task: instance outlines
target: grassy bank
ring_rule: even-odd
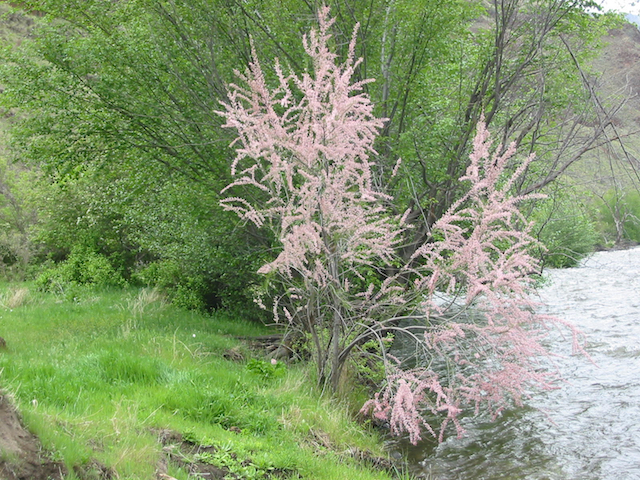
[[[303,365],[273,366],[235,338],[266,333],[263,327],[219,314],[205,316],[172,308],[153,292],[142,290],[85,293],[75,298],[38,293],[24,285],[0,285],[0,333],[8,347],[0,353],[0,387],[11,396],[29,429],[39,436],[49,456],[65,465],[70,478],[154,479],[159,478],[234,478],[379,479],[392,478],[390,473],[371,467],[382,455],[380,438],[354,422],[347,405],[318,394],[310,381],[308,367]]]

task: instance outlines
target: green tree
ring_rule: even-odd
[[[251,237],[218,207],[217,194],[227,182],[228,137],[220,127],[221,121],[213,112],[225,90],[214,69],[233,67],[232,44],[215,37],[216,51],[207,51],[198,42],[209,42],[211,10],[196,18],[185,17],[190,9],[169,9],[171,3],[143,2],[110,3],[97,1],[80,4],[64,2],[32,2],[27,6],[49,13],[34,40],[6,54],[2,80],[6,87],[1,99],[7,107],[19,108],[24,115],[12,131],[13,145],[20,158],[45,171],[50,179],[37,238],[44,256],[60,260],[78,243],[106,256],[126,277],[145,262],[173,262],[181,267],[173,272],[170,283],[165,277],[156,280],[182,292],[188,290],[194,295],[192,305],[216,306],[248,304],[239,293],[252,283],[251,261],[239,262],[262,239]],[[174,43],[171,20],[178,16],[192,35]],[[224,63],[217,58],[218,47],[227,49]],[[153,281],[148,270],[143,278]]]
[[[256,279],[230,261],[238,258],[238,252],[269,252],[271,238],[263,231],[240,225],[218,207],[219,193],[229,182],[230,136],[214,112],[225,99],[235,69],[244,70],[251,56],[251,38],[259,58],[280,58],[298,72],[312,67],[297,39],[315,21],[319,2],[295,0],[268,2],[256,0],[131,0],[127,2],[35,0],[22,3],[25,9],[44,12],[44,18],[29,41],[3,54],[0,82],[5,87],[0,104],[20,111],[20,120],[12,128],[13,147],[22,161],[45,171],[53,183],[92,192],[78,204],[89,205],[92,219],[72,225],[73,215],[60,218],[59,229],[70,231],[117,224],[125,269],[133,269],[140,259],[176,262],[200,279],[226,278],[223,282],[207,281],[204,290],[236,285],[255,285]],[[364,86],[381,116],[387,118],[376,147],[378,154],[375,184],[396,198],[395,211],[410,210],[409,220],[416,226],[407,237],[402,255],[406,260],[427,237],[431,226],[461,194],[458,179],[466,168],[475,124],[483,111],[490,127],[503,141],[515,140],[523,151],[537,150],[539,156],[515,188],[523,193],[535,190],[554,180],[598,139],[607,121],[593,124],[592,92],[586,88],[581,63],[611,21],[585,13],[586,3],[524,0],[496,1],[485,9],[478,3],[459,0],[374,0],[370,1],[329,1],[336,18],[332,41],[338,54],[344,56],[354,24],[360,23],[356,55],[363,59],[353,76],[356,81],[375,76],[379,80]],[[398,176],[390,178],[398,156],[404,160]],[[69,250],[69,243],[48,246]]]
[[[430,225],[444,213],[459,195],[460,184],[457,179],[467,167],[469,150],[476,122],[484,114],[487,124],[505,146],[514,140],[522,152],[536,152],[536,159],[514,187],[520,194],[538,191],[557,179],[587,152],[605,141],[604,132],[610,126],[611,116],[597,103],[587,75],[585,63],[596,51],[601,37],[615,22],[615,17],[586,14],[587,2],[510,0],[491,2],[486,14],[463,36],[457,38],[457,45],[444,60],[440,74],[425,69],[419,79],[426,88],[412,99],[413,115],[405,128],[398,131],[397,154],[403,158],[406,173],[400,186],[406,189],[406,205],[413,210],[409,218],[420,223],[407,250],[408,255],[428,234]]]

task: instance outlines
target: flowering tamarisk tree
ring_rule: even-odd
[[[227,120],[226,126],[238,130],[237,156],[231,167],[235,180],[226,190],[250,185],[263,195],[251,203],[244,198],[232,197],[224,199],[222,205],[259,226],[269,222],[281,244],[281,251],[275,260],[259,269],[261,273],[277,275],[287,286],[284,298],[275,299],[274,313],[277,319],[283,316],[293,328],[298,328],[311,337],[312,349],[318,369],[319,382],[337,388],[342,370],[351,349],[355,347],[362,332],[370,329],[372,307],[381,308],[380,299],[390,290],[388,284],[373,294],[373,284],[366,285],[365,271],[383,268],[392,261],[399,232],[396,221],[385,214],[383,203],[386,197],[373,189],[369,156],[374,153],[373,142],[384,121],[373,116],[373,105],[362,91],[363,82],[351,84],[351,78],[358,63],[354,58],[355,36],[351,44],[349,57],[344,65],[336,66],[336,56],[328,49],[329,31],[332,23],[325,8],[320,14],[320,29],[304,38],[304,48],[313,61],[314,71],[300,76],[286,75],[277,62],[275,68],[280,85],[273,90],[268,88],[260,65],[255,57],[245,75],[239,75],[244,86],[233,85],[223,114]]]
[[[529,197],[511,197],[511,186],[533,158],[529,158],[509,176],[506,169],[515,147],[499,155],[491,155],[487,129],[480,122],[468,169],[461,181],[469,183],[469,191],[433,226],[432,239],[417,250],[406,266],[399,265],[396,251],[405,228],[402,218],[391,216],[385,207],[392,199],[373,188],[371,156],[375,156],[374,141],[384,121],[373,116],[373,105],[361,89],[366,82],[351,82],[359,61],[354,58],[355,32],[346,61],[341,65],[329,48],[331,21],[327,7],[319,12],[319,28],[302,39],[314,69],[302,74],[288,73],[275,61],[276,87],[270,88],[257,57],[231,88],[222,112],[227,127],[237,129],[236,156],[231,168],[234,180],[227,188],[223,206],[256,225],[272,229],[281,247],[276,258],[258,270],[284,286],[273,303],[274,317],[306,335],[315,362],[319,385],[337,390],[345,366],[353,351],[365,342],[377,338],[387,374],[382,390],[362,408],[389,423],[394,434],[408,433],[412,442],[417,442],[425,430],[441,440],[448,424],[453,424],[461,434],[459,418],[464,410],[498,412],[510,401],[519,402],[529,386],[551,387],[551,379],[537,368],[536,357],[547,354],[539,342],[553,320],[537,314],[529,297],[529,275],[537,269],[537,261],[527,253],[534,241],[517,205]],[[388,352],[384,336],[401,330],[414,340],[422,361],[410,369],[403,368]],[[451,314],[453,302],[444,304],[435,300],[441,294],[464,297],[461,308],[472,307],[473,315]]]
[[[513,173],[507,173],[507,166],[515,151],[514,144],[500,154],[490,154],[491,144],[484,122],[479,122],[467,172],[460,180],[468,182],[469,189],[432,228],[433,240],[417,250],[412,261],[419,266],[412,271],[414,280],[412,288],[424,294],[420,309],[425,321],[411,330],[422,333],[415,345],[424,360],[418,367],[408,370],[390,367],[391,372],[382,391],[364,405],[363,411],[389,422],[392,432],[409,434],[410,440],[416,444],[425,429],[441,441],[448,423],[454,424],[459,435],[463,432],[458,416],[465,410],[488,412],[495,416],[511,401],[520,404],[524,394],[533,387],[552,389],[558,376],[542,366],[538,360],[550,356],[541,342],[551,327],[557,325],[569,328],[574,340],[574,350],[580,350],[579,333],[559,319],[536,313],[538,305],[529,297],[534,285],[531,275],[538,270],[538,261],[528,253],[538,244],[530,234],[530,226],[517,208],[520,202],[535,199],[535,195],[511,196],[511,187],[534,158],[529,156]]]

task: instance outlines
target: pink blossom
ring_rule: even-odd
[[[469,188],[432,226],[432,238],[415,250],[407,265],[400,265],[398,251],[410,211],[400,217],[390,214],[384,206],[393,200],[373,184],[371,158],[375,157],[374,140],[385,121],[373,115],[373,106],[362,87],[371,80],[351,82],[360,61],[355,58],[355,31],[345,63],[337,64],[337,57],[328,47],[332,22],[326,6],[318,12],[319,26],[302,40],[314,69],[301,74],[289,73],[275,62],[276,84],[270,88],[254,50],[249,67],[230,90],[222,111],[227,127],[237,130],[236,156],[231,165],[233,180],[224,190],[223,208],[260,227],[269,227],[277,240],[278,253],[259,269],[279,291],[273,297],[273,313],[276,323],[284,316],[288,325],[306,333],[321,386],[338,387],[343,365],[360,344],[371,339],[378,339],[387,375],[380,391],[361,410],[389,423],[392,434],[407,434],[415,444],[425,432],[441,441],[450,426],[461,436],[460,414],[464,411],[498,413],[511,402],[520,403],[532,387],[553,388],[556,375],[541,368],[539,358],[548,355],[542,344],[548,329],[562,321],[535,313],[530,274],[538,270],[538,262],[530,252],[538,245],[518,205],[537,197],[512,195],[511,188],[534,159],[533,155],[521,161],[513,172],[508,169],[516,150],[515,145],[493,150],[484,121],[479,122],[468,167],[459,180]],[[424,361],[412,370],[402,370],[387,352],[386,334],[400,330],[413,338]],[[462,302],[455,311],[453,300],[445,305],[436,301],[439,294]],[[402,330],[399,320],[415,317],[416,324]],[[579,335],[571,329],[577,349]],[[398,174],[399,160],[391,174]]]

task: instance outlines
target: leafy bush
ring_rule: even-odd
[[[156,287],[167,293],[172,303],[178,307],[195,310],[211,310],[221,305],[219,300],[214,296],[205,276],[197,273],[189,272],[188,267],[179,264],[174,260],[159,260],[149,264],[138,272],[134,274],[133,279],[145,285]]]
[[[540,204],[534,215],[538,231],[538,238],[547,249],[540,253],[544,265],[555,268],[566,268],[576,266],[580,260],[593,251],[598,240],[598,236],[592,219],[594,215],[589,213],[586,206],[577,203],[572,199],[555,196]]]
[[[53,265],[41,272],[36,280],[36,284],[39,289],[45,291],[58,291],[63,292],[67,287],[81,285],[102,288],[126,286],[126,282],[120,273],[116,271],[107,258],[90,250],[80,247],[75,247],[65,261]]]
[[[640,192],[633,190],[629,190],[620,192],[616,189],[610,189],[603,197],[599,209],[600,228],[606,241],[613,243],[620,243],[624,241],[636,243],[640,243]]]
[[[68,259],[74,252],[89,251],[104,257],[112,267],[127,279],[131,270],[146,254],[131,238],[131,227],[125,224],[124,213],[128,205],[127,199],[121,195],[121,191],[128,191],[126,186],[120,185],[115,177],[102,170],[85,168],[71,176],[60,180],[53,180],[46,178],[38,184],[32,200],[38,207],[38,222],[29,233],[34,246],[33,264],[42,264],[48,260],[58,263]]]

